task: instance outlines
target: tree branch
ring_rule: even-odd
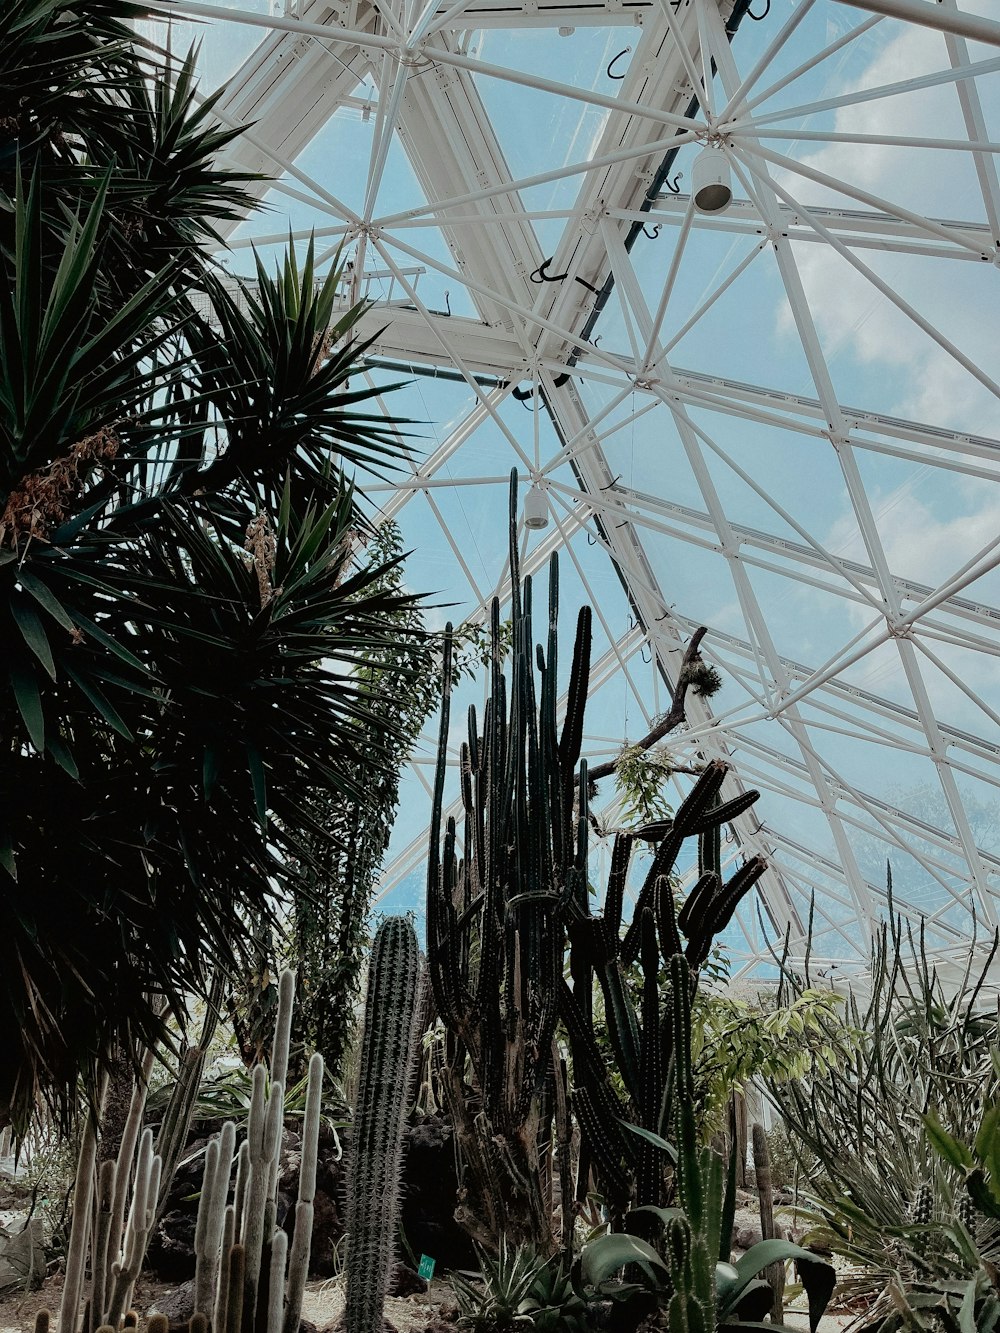
[[[690,683],[690,666],[700,660],[700,644],[707,631],[707,627],[700,627],[695,630],[687,647],[679,670],[670,708],[655,726],[634,747],[646,752],[686,720],[686,698]],[[614,759],[594,766],[588,770],[588,782],[595,782],[614,773],[618,765],[618,760]],[[573,781],[579,784],[579,773]]]

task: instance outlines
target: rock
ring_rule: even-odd
[[[742,1207],[746,1207],[756,1201],[756,1197],[748,1190],[737,1188],[735,1192],[735,1198],[737,1206]]]
[[[196,1265],[194,1247],[196,1212],[177,1208],[165,1214],[152,1233],[147,1250],[145,1264],[160,1281],[183,1283],[194,1277]]]
[[[45,1275],[46,1261],[42,1238],[40,1218],[31,1218],[19,1231],[12,1234],[0,1228],[0,1290],[19,1288],[30,1290],[39,1287]]]
[[[149,1313],[159,1313],[165,1315],[171,1324],[182,1324],[187,1322],[194,1313],[194,1279],[192,1278],[160,1296],[151,1308]]]
[[[406,1297],[419,1293],[425,1293],[428,1289],[428,1282],[404,1263],[398,1262],[393,1266],[389,1281],[388,1294],[394,1297]]]
[[[759,1228],[746,1227],[734,1228],[733,1247],[746,1251],[762,1241],[763,1237]]]

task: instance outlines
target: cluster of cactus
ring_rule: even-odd
[[[607,1277],[631,1263],[642,1285],[665,1307],[670,1333],[712,1333],[729,1327],[767,1327],[759,1322],[769,1309],[780,1316],[771,1282],[757,1276],[773,1265],[796,1259],[809,1303],[810,1331],[815,1332],[833,1288],[834,1271],[801,1247],[779,1238],[765,1239],[750,1248],[735,1267],[729,1262],[736,1200],[736,1156],[730,1151],[727,1169],[720,1154],[700,1141],[696,1111],[696,1091],[693,1065],[691,1004],[699,976],[679,948],[667,959],[665,989],[668,995],[673,1079],[667,1095],[669,1128],[673,1142],[675,1196],[671,1207],[645,1204],[633,1214],[632,1222],[647,1221],[664,1231],[660,1252],[636,1235],[612,1230],[583,1247],[580,1272],[600,1291]],[[636,1288],[629,1282],[618,1292],[606,1291],[611,1298],[627,1304]],[[679,945],[675,924],[670,934]],[[659,1138],[645,1131],[646,1138]]]
[[[385,1301],[393,1258],[399,1214],[404,1122],[409,1108],[419,999],[420,961],[416,934],[409,919],[391,916],[382,922],[375,936],[370,959],[357,1095],[353,1127],[353,1146],[348,1170],[345,1333],[382,1333]]]
[[[427,904],[428,962],[435,1001],[448,1033],[443,1092],[454,1123],[465,1174],[459,1219],[479,1242],[494,1249],[501,1234],[547,1253],[552,1247],[552,1159],[559,1161],[563,1247],[572,1243],[568,1092],[554,1034],[560,1019],[569,1033],[575,1084],[571,1103],[584,1138],[576,1194],[585,1195],[592,1166],[602,1193],[619,1216],[633,1203],[662,1205],[665,1185],[662,1153],[647,1135],[629,1135],[622,1122],[662,1135],[672,1044],[669,999],[660,996],[659,970],[687,938],[686,957],[697,972],[741,900],[766,868],[756,857],[723,883],[719,861],[719,829],[758,799],[755,791],[724,802],[719,795],[729,767],[721,761],[708,764],[674,818],[639,831],[656,850],[631,923],[622,939],[622,906],[635,834],[623,834],[616,840],[603,917],[592,916],[587,872],[589,774],[580,757],[589,678],[591,635],[589,607],[579,612],[563,726],[557,724],[558,563],[550,562],[547,638],[544,649],[534,644],[531,579],[519,580],[515,475],[510,486],[510,543],[512,642],[508,685],[498,602],[493,603],[490,692],[480,732],[476,709],[470,709],[467,741],[460,755],[464,825],[461,858],[456,821],[441,824],[450,726],[450,650],[446,650],[444,692],[430,843]],[[703,873],[676,918],[671,873],[686,838],[698,839]],[[615,1090],[594,1030],[592,996],[595,977],[601,985],[615,1059],[627,1097]],[[626,972],[638,958],[644,977],[639,1013],[628,998]],[[668,725],[682,722],[686,680],[677,687]],[[475,1093],[467,1095],[467,1070],[471,1066]],[[688,651],[696,659],[700,631]],[[569,980],[563,979],[568,946]]]
[[[758,799],[758,793],[750,790],[725,803],[718,799],[728,766],[716,760],[706,767],[671,820],[658,830],[655,851],[629,926],[622,935],[622,906],[636,836],[624,832],[616,837],[603,915],[592,916],[587,898],[577,901],[569,923],[571,987],[563,982],[561,1011],[570,1039],[575,1073],[574,1108],[604,1193],[619,1216],[632,1205],[663,1206],[666,1186],[663,1152],[653,1140],[668,1133],[668,1084],[672,1069],[675,992],[661,986],[661,971],[675,955],[684,955],[694,977],[708,958],[716,936],[726,927],[741,900],[767,868],[759,857],[748,861],[724,882],[720,873],[719,828]],[[675,903],[672,870],[687,838],[698,838],[700,876],[678,912]],[[602,991],[610,1043],[626,1096],[620,1094],[612,1082],[593,1027],[590,1000],[595,975]],[[643,974],[639,1004],[632,1003],[626,982],[627,972],[637,960]],[[629,1124],[647,1132],[641,1135],[628,1132]]]
[[[241,1329],[260,1329],[267,1333],[298,1333],[311,1244],[323,1075],[323,1058],[314,1054],[309,1066],[295,1223],[291,1248],[285,1231],[277,1226],[277,1183],[294,989],[294,973],[286,970],[281,977],[269,1076],[262,1064],[254,1068],[246,1138],[236,1153],[236,1126],[229,1121],[207,1147],[195,1236],[196,1269],[192,1333],[240,1333]],[[97,1175],[97,1221],[91,1246],[91,1285],[83,1319],[83,1333],[119,1328],[127,1311],[165,1191],[162,1182],[164,1156],[173,1169],[185,1145],[203,1060],[200,1047],[193,1058],[185,1061],[155,1148],[151,1129],[140,1130],[145,1101],[145,1078],[133,1097],[117,1162],[103,1162]],[[59,1326],[68,1333],[78,1330],[87,1226],[72,1234]],[[93,1120],[84,1138],[78,1182],[93,1181]],[[89,1221],[92,1192],[84,1188],[80,1195],[80,1215]],[[125,1220],[126,1198],[131,1191],[131,1207]]]
[[[536,653],[539,679],[536,687],[531,578],[520,583],[516,534],[516,477],[511,484],[511,678],[508,692],[498,600],[493,602],[490,691],[480,732],[476,709],[469,709],[468,740],[460,749],[465,853],[459,858],[457,822],[449,818],[442,838],[442,808],[450,722],[450,642],[446,643],[443,700],[428,871],[427,924],[428,967],[437,1010],[448,1032],[443,1089],[464,1165],[462,1222],[486,1248],[495,1251],[500,1235],[550,1253],[553,1241],[544,1172],[552,1115],[542,1113],[563,1098],[562,1071],[553,1054],[564,955],[567,902],[587,897],[587,781],[575,784],[589,671],[591,633],[589,608],[579,612],[565,724],[557,726],[558,563],[554,554],[550,565],[547,644]],[[476,1086],[475,1106],[465,1093],[467,1060]]]

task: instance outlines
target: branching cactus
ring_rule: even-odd
[[[345,1333],[383,1333],[384,1305],[393,1257],[399,1209],[404,1124],[408,1106],[420,966],[417,939],[412,925],[405,917],[387,917],[376,933],[370,959],[353,1142],[348,1181]]]
[[[202,1189],[199,1204],[195,1238],[196,1268],[194,1310],[210,1316],[215,1306],[215,1297],[223,1239],[227,1201],[235,1147],[235,1126],[230,1121],[224,1125],[220,1136],[209,1143],[206,1154]]]
[[[592,917],[588,901],[576,902],[569,927],[572,988],[562,982],[562,1013],[573,1051],[575,1084],[573,1104],[603,1191],[619,1218],[632,1206],[663,1206],[666,1188],[664,1153],[648,1136],[669,1137],[669,1089],[673,1051],[673,991],[663,986],[661,974],[674,955],[683,955],[694,977],[709,957],[715,937],[728,925],[739,903],[767,867],[759,857],[746,862],[724,883],[719,868],[719,828],[759,798],[752,790],[724,803],[718,797],[729,767],[717,760],[708,765],[657,840],[656,849],[627,930],[622,935],[622,906],[635,836],[621,833],[615,842],[603,916]],[[626,1096],[613,1087],[585,1005],[590,1003],[591,979],[595,974],[603,992],[610,1040]],[[698,839],[701,876],[677,911],[671,874],[685,841]],[[629,968],[638,960],[643,977],[640,1003],[634,1004],[625,982]],[[637,1126],[646,1134],[629,1133],[628,1125]]]
[[[254,1068],[253,1085],[247,1131],[250,1171],[242,1233],[245,1256],[245,1309],[255,1312],[266,1221],[271,1210],[267,1206],[274,1198],[270,1192],[274,1165],[279,1151],[283,1114],[283,1086],[272,1082],[269,1093],[265,1093],[266,1073],[262,1064]]]
[[[577,778],[591,649],[590,608],[579,611],[564,723],[558,725],[558,561],[554,554],[550,563],[545,648],[535,646],[532,578],[520,579],[516,524],[517,492],[515,475],[510,490],[510,535],[512,644],[508,676],[498,600],[493,602],[490,694],[480,724],[475,708],[469,711],[468,739],[461,752],[464,857],[459,858],[457,826],[453,818],[441,829],[450,723],[450,644],[446,646],[443,699],[428,873],[428,962],[435,1002],[449,1035],[443,1084],[463,1163],[463,1203],[457,1216],[474,1238],[494,1250],[501,1236],[550,1253],[556,1246],[542,1165],[551,1137],[551,1112],[542,1126],[542,1108],[555,1105],[553,1050],[564,958],[566,913],[569,902],[587,897],[587,781]],[[472,1067],[475,1089],[472,1099],[467,1097],[466,1060]]]
[[[161,1158],[154,1154],[151,1129],[143,1132],[140,1142],[132,1205],[124,1239],[123,1257],[112,1265],[112,1289],[105,1321],[116,1327],[129,1303],[135,1282],[139,1275],[148,1240],[154,1221],[161,1174]]]

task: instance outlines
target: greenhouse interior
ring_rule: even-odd
[[[1000,1332],[1000,489],[1000,11],[987,0],[6,0],[0,6],[0,843],[0,1333],[736,1333],[745,1330]]]

